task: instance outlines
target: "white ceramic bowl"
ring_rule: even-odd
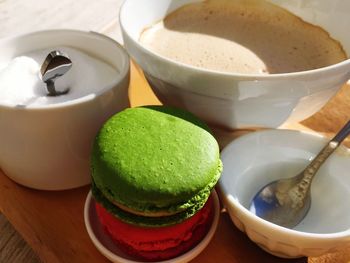
[[[263,75],[225,73],[189,66],[163,57],[147,49],[138,41],[141,33],[145,28],[162,19],[169,13],[185,4],[201,1],[195,0],[125,0],[120,12],[120,20],[123,38],[126,49],[143,70],[148,81],[156,94],[163,103],[187,109],[208,122],[229,128],[260,127],[277,127],[286,122],[298,122],[310,116],[319,110],[338,90],[350,77],[350,59],[338,64],[319,69],[296,73],[268,75]],[[346,0],[333,1],[323,0],[307,0],[301,1],[287,0],[283,1],[273,0],[272,2],[289,10],[307,21],[322,27],[343,44],[344,49],[350,54],[350,36],[347,25],[350,24],[350,2]]]
[[[350,211],[349,207],[350,193],[350,178],[347,174],[350,169],[350,149],[340,146],[320,169],[313,182],[311,190],[312,202],[310,211],[301,223],[292,230],[268,222],[254,215],[248,210],[250,202],[255,193],[268,183],[276,179],[290,177],[300,172],[321,149],[327,142],[326,138],[297,131],[281,130],[266,130],[268,131],[255,132],[241,137],[234,141],[224,148],[221,155],[224,166],[224,170],[219,183],[224,204],[231,218],[236,226],[247,234],[249,238],[265,250],[274,255],[284,257],[318,256],[329,252],[333,252],[342,247],[350,244]]]
[[[84,212],[84,219],[86,228],[89,235],[93,243],[100,252],[107,258],[111,261],[117,263],[140,263],[142,262],[123,253],[105,231],[100,223],[96,213],[95,206],[95,202],[90,191],[88,195],[85,203]],[[216,229],[218,225],[220,213],[220,205],[218,197],[214,189],[212,194],[214,205],[214,216],[212,224],[208,232],[201,242],[184,254],[172,259],[162,261],[157,263],[184,263],[188,262],[193,259],[201,253],[207,246],[213,237],[215,233]]]
[[[129,76],[129,57],[125,50],[115,41],[103,35],[96,33],[71,30],[52,30],[32,33],[0,40],[0,60],[9,62],[12,58],[31,51],[62,46],[67,46],[78,49],[95,57],[107,63],[119,72],[113,78],[112,82],[82,97],[62,103],[29,107],[17,107],[0,103],[0,168],[13,180],[23,185],[37,189],[52,190],[59,190],[73,188],[90,183],[90,164],[89,160],[91,148],[94,138],[101,126],[111,115],[129,106],[128,92]]]

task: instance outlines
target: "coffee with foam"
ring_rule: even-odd
[[[149,49],[163,56],[184,64],[216,71],[249,74],[270,74],[296,72],[320,68],[341,62],[347,58],[346,54],[339,42],[333,39],[326,31],[319,27],[308,23],[284,9],[265,1],[241,0],[210,0],[202,2],[185,5],[169,15],[163,20],[144,30],[140,37],[140,42]]]

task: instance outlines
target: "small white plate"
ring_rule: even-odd
[[[102,225],[100,223],[96,213],[95,206],[95,202],[90,191],[86,198],[84,210],[84,219],[86,228],[89,235],[92,241],[98,250],[107,258],[112,262],[121,263],[131,263],[142,262],[144,261],[139,261],[121,251],[118,247],[109,236],[105,232]],[[175,258],[163,261],[160,263],[182,263],[187,262],[191,260],[197,256],[204,250],[211,240],[216,230],[219,221],[220,211],[220,206],[218,197],[214,189],[212,194],[214,205],[214,216],[212,224],[208,232],[201,242],[193,248],[187,252]]]

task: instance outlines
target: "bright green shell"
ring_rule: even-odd
[[[217,141],[208,131],[208,127],[192,115],[182,110],[160,106],[131,108],[117,114],[107,121],[98,134],[94,144],[92,156],[92,175],[94,183],[107,199],[113,200],[134,210],[145,212],[169,211],[170,212],[191,211],[186,217],[191,216],[203,206],[220,175],[222,168]]]

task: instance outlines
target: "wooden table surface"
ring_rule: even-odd
[[[37,253],[42,261],[51,263],[62,262],[87,262],[91,263],[100,262],[109,262],[97,250],[91,242],[85,229],[83,215],[83,208],[86,196],[89,190],[89,186],[72,190],[51,192],[34,190],[19,185],[8,179],[0,169],[0,209],[17,230]],[[211,243],[193,262],[203,263],[210,262],[230,263],[253,262],[277,262],[344,263],[350,263],[350,248],[346,248],[339,252],[315,258],[304,258],[288,260],[274,257],[263,251],[253,243],[233,225],[226,213],[222,213],[218,229]],[[113,12],[109,11],[112,6],[119,6],[121,1],[115,0],[89,1],[96,12],[87,11],[76,24],[66,23],[62,16],[54,17],[53,26],[47,22],[43,27],[39,20],[31,21],[29,15],[39,11],[30,5],[23,13],[25,25],[20,25],[21,18],[13,19],[11,15],[16,15],[16,11],[11,9],[6,11],[3,7],[17,8],[30,1],[18,0],[0,1],[0,37],[26,32],[35,29],[43,29],[57,27],[72,27],[82,29],[92,29],[120,39],[118,23]],[[283,128],[309,130],[331,136],[350,118],[350,90],[348,86],[344,86],[342,90],[318,113],[301,124],[295,124]],[[129,93],[132,106],[160,103],[151,91],[139,69],[132,64],[131,73],[131,81]],[[41,3],[48,8],[55,3],[58,11],[70,3],[76,3],[65,17],[70,17],[74,8],[86,7],[87,1],[70,1],[66,0],[58,1],[47,1],[39,0],[35,2]],[[236,137],[249,131],[228,132],[216,130],[216,136],[221,146],[223,146]],[[41,25],[30,29],[30,23]],[[107,5],[103,10],[96,3]],[[14,31],[12,26],[19,25],[19,29]],[[105,14],[103,19],[95,17]],[[50,15],[44,17],[49,20]],[[5,34],[1,29],[5,29]],[[101,12],[105,9],[106,13]]]

